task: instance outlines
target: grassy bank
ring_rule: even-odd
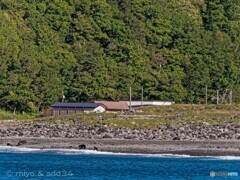
[[[35,119],[37,115],[35,114],[18,113],[14,114],[14,113],[1,110],[0,111],[0,120],[24,120]]]
[[[90,125],[99,125],[107,127],[118,128],[144,129],[155,128],[162,126],[171,125],[175,127],[181,126],[185,124],[195,124],[202,123],[213,124],[234,123],[240,123],[240,105],[211,105],[207,106],[201,105],[175,105],[171,106],[165,106],[145,107],[142,112],[131,113],[123,114],[109,114],[105,113],[101,114],[80,114],[68,116],[58,117],[47,117],[35,120],[39,123],[54,124],[65,124],[65,123],[73,125],[75,124]],[[16,115],[8,112],[0,111],[0,119],[32,119],[36,117],[34,115],[20,114]]]
[[[154,128],[161,126],[171,125],[177,127],[186,124],[204,123],[211,124],[220,124],[228,122],[231,123],[240,123],[240,105],[211,105],[207,106],[201,105],[175,105],[171,106],[165,106],[145,107],[142,112],[131,113],[123,114],[109,114],[105,113],[101,114],[82,114],[74,115],[63,117],[52,117],[44,118],[43,122],[60,124],[65,123],[73,124],[94,125],[98,125],[115,128],[139,128],[143,129]]]
[[[100,124],[118,128],[118,127],[139,128],[147,129],[150,128],[156,128],[160,126],[171,125],[176,127],[180,126],[184,124],[195,124],[199,123],[216,124],[220,124],[228,122],[231,123],[240,123],[240,105],[217,105],[219,106],[213,105],[208,106],[200,105],[174,105],[172,106],[165,106],[147,107],[143,109],[143,112],[139,113],[132,114],[126,115],[119,115],[115,118],[110,118],[106,120],[102,121],[96,120],[85,121],[85,123],[94,125],[96,124]]]

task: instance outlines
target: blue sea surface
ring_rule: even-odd
[[[240,157],[196,157],[172,155],[154,155],[132,154],[122,154],[92,151],[68,150],[44,150],[36,149],[18,148],[0,147],[0,179],[65,179],[146,179],[197,179],[201,180],[206,179],[240,179]],[[213,177],[210,176],[210,172],[212,172]]]

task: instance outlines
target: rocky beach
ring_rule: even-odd
[[[102,126],[98,125],[67,124],[45,124],[33,122],[27,122],[14,125],[0,127],[0,137],[22,137],[45,138],[66,138],[70,139],[74,138],[89,139],[116,139],[149,140],[240,140],[240,124],[235,123],[231,123],[210,125],[206,123],[192,124],[186,124],[179,127],[174,127],[168,123],[168,125],[152,129],[141,129],[119,128],[110,128],[106,125]]]
[[[214,155],[215,156],[227,155],[234,156],[240,156],[240,106],[216,106],[214,105],[206,107],[201,105],[176,105],[169,107],[150,107],[144,108],[142,112],[119,114],[104,113],[102,114],[80,114],[69,116],[45,117],[39,117],[35,119],[27,120],[0,120],[0,146],[12,146],[45,149],[79,149],[79,145],[85,145],[87,150],[93,150],[113,152],[142,153],[149,154],[184,154],[202,156]]]
[[[14,146],[22,148],[22,147],[38,149],[79,149],[79,144],[85,144],[87,150],[95,150],[100,151],[120,153],[129,153],[152,154],[176,154],[180,155],[203,156],[240,156],[240,145],[239,141],[233,140],[211,140],[201,141],[197,140],[193,141],[176,141],[154,140],[134,140],[112,139],[90,139],[70,138],[72,139],[64,138],[41,138],[10,137],[6,138],[0,138],[0,146]]]
[[[47,124],[42,121],[24,121],[20,123],[16,123],[15,121],[2,121],[0,128],[0,146],[11,146],[46,149],[78,149],[80,144],[85,144],[87,149],[93,150],[115,152],[157,154],[183,154],[201,156],[216,156],[223,155],[240,156],[240,124],[236,123],[228,123],[211,125],[207,123],[190,124],[186,124],[179,127],[174,127],[169,124],[157,128],[149,129],[112,128],[111,128],[106,125],[85,125],[76,123],[72,124],[67,123],[63,124]]]

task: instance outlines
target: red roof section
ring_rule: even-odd
[[[128,104],[125,102],[119,102],[103,101],[95,101],[95,103],[100,103],[104,105],[105,107],[106,105],[107,110],[113,110],[124,111],[129,110]]]

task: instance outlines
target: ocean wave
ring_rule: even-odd
[[[0,146],[0,152],[3,153],[21,153],[36,152],[41,151],[41,149],[28,148],[22,147],[16,147],[4,146]]]
[[[240,160],[240,157],[238,156],[218,156],[217,159],[226,160]]]
[[[87,150],[67,149],[38,149],[34,148],[18,147],[0,146],[0,153],[46,153],[64,155],[109,155],[128,156],[138,156],[142,157],[169,158],[197,158],[209,160],[240,160],[240,156],[193,156],[188,155],[168,154],[151,154],[131,153],[127,153],[107,152],[103,151]]]

